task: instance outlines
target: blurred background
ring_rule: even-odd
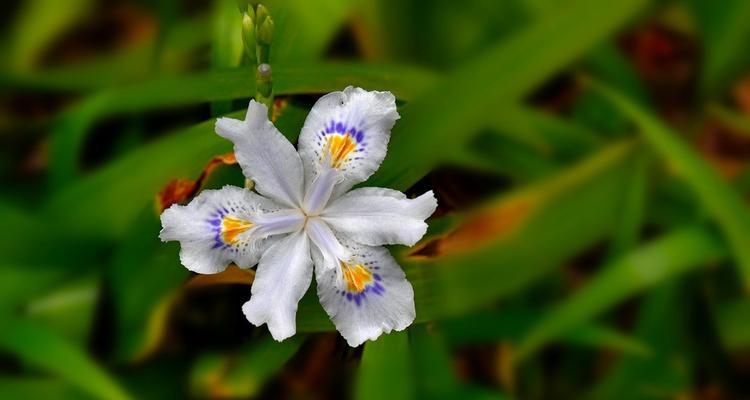
[[[317,96],[352,85],[395,93],[400,113],[384,164],[367,185],[389,187],[415,194],[434,189],[440,202],[426,238],[413,248],[392,247],[415,290],[417,321],[409,329],[351,349],[333,329],[311,288],[299,306],[297,336],[279,344],[244,319],[240,307],[249,297],[254,272],[231,268],[219,275],[195,276],[179,265],[176,243],[160,243],[158,213],[173,202],[186,202],[201,189],[245,182],[228,143],[213,133],[213,120],[220,115],[240,116],[256,92],[255,73],[243,53],[240,10],[248,5],[238,1],[30,0],[0,4],[0,292],[0,399],[167,399],[172,398],[355,399],[750,399],[750,208],[750,2],[742,0],[705,1],[485,0],[462,1],[344,0],[265,2],[275,23],[271,48],[275,123],[292,142]]]

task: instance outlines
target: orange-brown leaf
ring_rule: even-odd
[[[208,162],[199,176],[196,180],[184,179],[175,179],[169,182],[156,196],[156,209],[159,214],[172,205],[186,202],[198,192],[206,180],[216,168],[222,165],[231,165],[237,162],[234,153],[229,153],[221,155],[215,156]]]

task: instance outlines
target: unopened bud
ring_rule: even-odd
[[[247,13],[243,13],[242,22],[242,27],[243,43],[246,55],[252,63],[255,63],[256,57],[256,44],[255,25],[251,16]]]
[[[265,20],[269,15],[269,11],[268,10],[263,4],[259,4],[256,9],[255,12],[255,21],[257,26],[261,26]]]
[[[264,21],[258,28],[257,36],[260,42],[267,45],[271,44],[273,38],[274,24],[272,17],[268,15]]]

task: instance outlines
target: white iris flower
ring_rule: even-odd
[[[258,264],[249,302],[244,303],[243,312],[249,321],[257,327],[265,323],[275,340],[286,339],[296,333],[295,317],[299,301],[310,286],[314,268],[319,299],[338,330],[352,347],[394,330],[404,330],[415,318],[413,290],[401,269],[384,245],[393,244],[413,245],[422,238],[427,228],[425,221],[435,210],[437,203],[431,191],[411,200],[396,190],[380,188],[349,189],[373,175],[385,156],[391,128],[399,117],[393,94],[348,87],[342,92],[334,92],[321,97],[310,111],[299,136],[299,151],[269,122],[265,105],[251,101],[244,121],[220,117],[216,123],[216,133],[234,142],[236,157],[246,177],[255,181],[255,192],[243,188],[227,186],[219,190],[205,190],[186,206],[175,205],[163,212],[160,239],[180,241],[180,260],[189,270],[203,274],[220,273],[231,262],[245,269]]]

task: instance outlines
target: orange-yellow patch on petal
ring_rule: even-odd
[[[331,168],[340,168],[350,155],[356,148],[356,141],[348,132],[342,135],[340,134],[332,134],[327,136],[327,140],[324,149],[325,154],[329,160]]]
[[[254,225],[249,221],[240,219],[229,216],[225,216],[222,220],[222,229],[221,227],[222,240],[227,244],[236,244],[238,236],[250,229]]]
[[[373,275],[367,268],[360,264],[352,265],[342,262],[341,261],[341,266],[344,278],[346,282],[348,291],[354,293],[359,293],[363,292],[368,284],[372,283],[373,279]]]

